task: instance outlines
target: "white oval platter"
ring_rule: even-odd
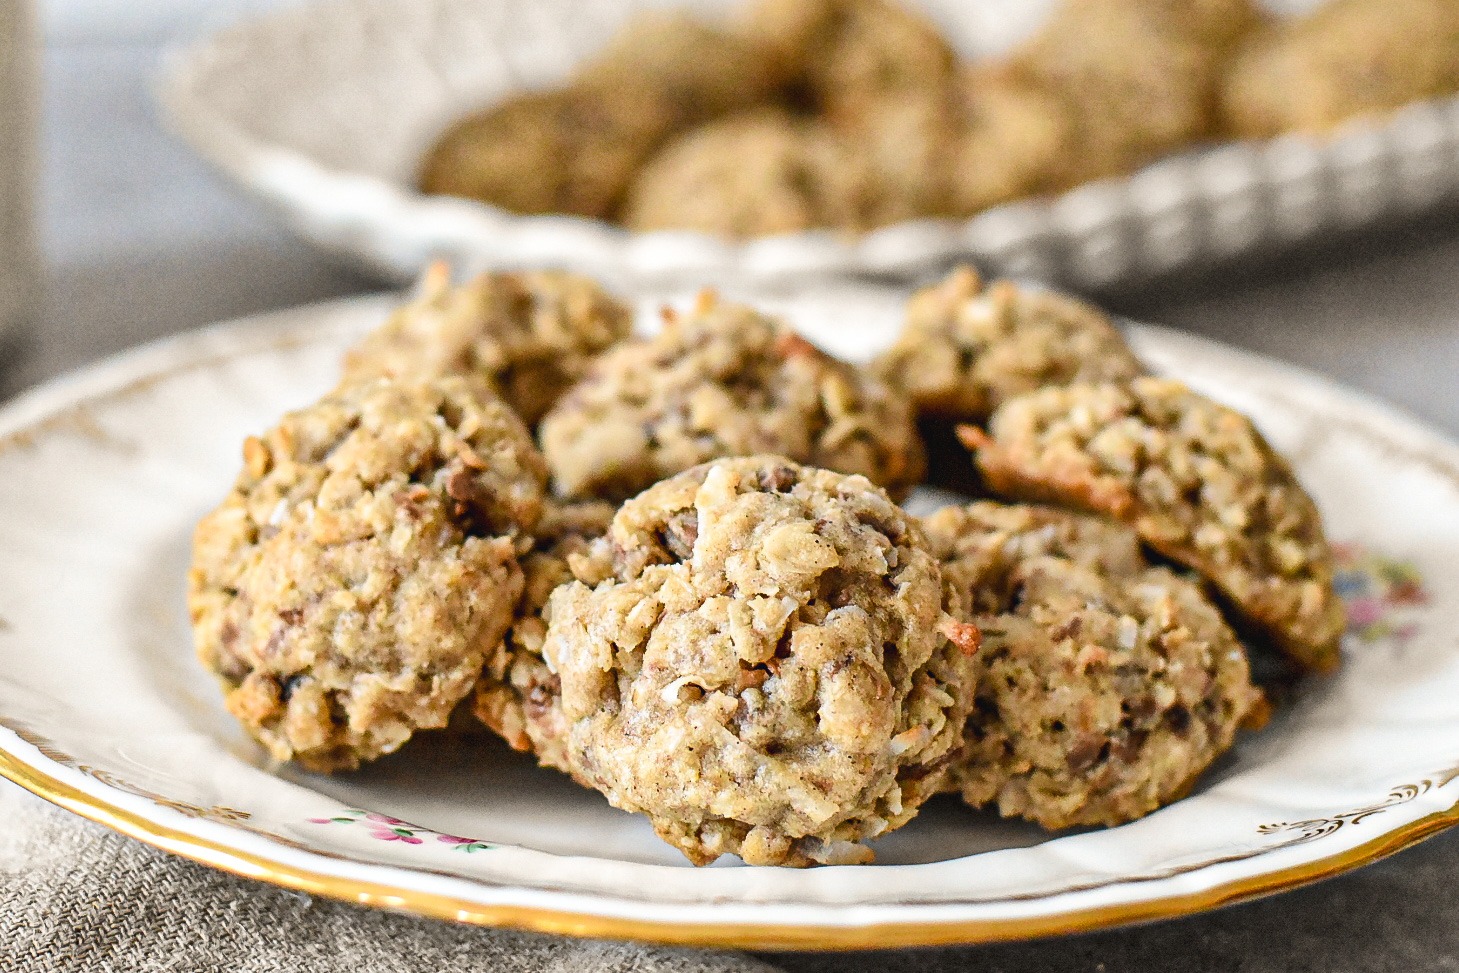
[[[146,841],[231,871],[313,892],[452,919],[581,934],[728,946],[836,948],[984,941],[1080,930],[1181,914],[1299,884],[1378,858],[1459,819],[1459,471],[1459,448],[1386,408],[1298,370],[1165,330],[1135,326],[1131,337],[1151,365],[1249,413],[1294,463],[1322,506],[1342,557],[1340,584],[1352,618],[1342,673],[1309,687],[1261,733],[1244,737],[1191,796],[1132,825],[1052,835],[938,798],[909,826],[877,843],[878,864],[797,871],[722,863],[695,870],[653,835],[647,823],[493,742],[418,742],[358,773],[328,779],[273,766],[225,713],[218,691],[193,659],[183,597],[191,525],[226,492],[239,464],[239,442],[332,386],[342,346],[384,314],[395,298],[366,298],[280,313],[175,337],[48,384],[0,410],[0,773],[64,806]],[[774,307],[813,338],[852,358],[886,345],[898,326],[901,292],[848,287],[778,299]]]

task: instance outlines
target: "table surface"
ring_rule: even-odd
[[[207,322],[375,289],[374,282],[336,265],[292,237],[266,212],[210,172],[160,126],[148,89],[162,42],[192,22],[183,20],[89,30],[52,14],[46,58],[40,227],[47,272],[47,299],[21,340],[0,352],[0,396],[124,348]],[[1132,317],[1174,326],[1310,367],[1404,408],[1453,435],[1459,427],[1459,218],[1452,212],[1355,238],[1324,241],[1302,254],[1247,262],[1097,296],[1104,305]],[[989,970],[1367,970],[1459,968],[1459,899],[1450,892],[1459,873],[1459,834],[1453,832],[1359,872],[1296,892],[1190,919],[1069,939],[973,949],[956,957]],[[851,955],[774,957],[773,963],[799,971],[944,968],[952,956],[909,952],[868,958]]]

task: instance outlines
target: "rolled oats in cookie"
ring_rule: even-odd
[[[974,700],[948,784],[972,806],[995,805],[1003,815],[1028,818],[1048,828],[1122,824],[1183,796],[1200,773],[1231,744],[1238,726],[1259,701],[1241,644],[1196,583],[1145,561],[1135,532],[1123,526],[1048,508],[1005,506],[986,502],[941,510],[923,521],[932,551],[942,560],[946,598],[960,622],[977,626],[981,636],[970,690]]]
[[[488,651],[502,638],[523,583],[516,548],[541,514],[546,468],[518,418],[482,384],[455,376],[421,381],[374,380],[345,384],[315,404],[288,415],[264,436],[244,442],[244,466],[230,495],[196,527],[189,581],[189,606],[198,657],[223,683],[228,708],[277,760],[294,760],[318,772],[348,769],[398,748],[418,729],[444,726],[454,705],[472,690]]]
[[[1351,118],[1386,113],[1414,100],[1449,94],[1459,90],[1459,5],[1447,0],[1331,0],[1307,16],[1280,21],[1251,37],[1241,48],[1223,82],[1221,107],[1227,130],[1241,137],[1266,138],[1290,131],[1325,132]]]
[[[563,748],[566,738],[566,727],[562,717],[559,680],[543,658],[542,649],[547,627],[546,609],[554,589],[575,579],[594,585],[610,576],[612,565],[602,554],[604,547],[591,543],[605,534],[618,507],[599,501],[566,504],[548,501],[541,521],[535,529],[532,548],[520,558],[525,581],[507,635],[489,655],[474,693],[473,708],[476,717],[518,750],[533,752],[543,765],[569,771]]]
[[[559,676],[569,762],[576,778],[602,791],[615,806],[648,814],[658,834],[699,865],[733,853],[752,864],[802,865],[869,861],[866,841],[905,823],[942,781],[944,765],[967,716],[961,687],[972,663],[965,644],[949,639],[938,568],[914,522],[866,478],[803,467],[782,458],[761,456],[713,461],[661,482],[622,506],[607,536],[615,576],[593,588],[578,581],[553,593],[544,656]]]
[[[992,417],[986,434],[972,427],[962,428],[987,485],[997,494],[1101,513],[1131,525],[1149,547],[1203,575],[1240,615],[1270,636],[1285,653],[1307,670],[1328,671],[1339,665],[1339,639],[1344,626],[1343,608],[1333,589],[1333,562],[1318,510],[1287,464],[1244,416],[1170,380],[1142,376],[1126,383],[1088,384],[1042,390],[1005,403]]]
[[[558,398],[585,373],[591,357],[628,336],[632,326],[632,310],[592,280],[576,274],[552,270],[483,273],[462,286],[451,288],[448,267],[438,263],[425,274],[418,295],[346,353],[345,379],[463,374],[488,381],[531,428]]]
[[[676,137],[645,163],[629,189],[621,221],[632,230],[694,230],[734,239],[799,232],[821,227],[868,228],[881,201],[870,168],[827,125],[766,108],[727,117]]]
[[[437,139],[424,160],[419,181],[423,192],[473,199],[521,214],[562,213],[607,219],[616,208],[639,165],[674,129],[677,109],[664,94],[642,84],[615,89],[573,88],[522,93],[455,122]]]
[[[1046,386],[1131,379],[1145,371],[1119,331],[1104,314],[1078,300],[1052,292],[1022,288],[1006,280],[985,287],[974,269],[962,266],[942,282],[919,290],[908,303],[905,326],[896,343],[873,366],[886,383],[911,395],[920,415],[945,420],[982,423],[1003,401]]]
[[[956,63],[956,54],[936,27],[917,12],[891,0],[760,0],[740,16],[740,31],[778,51],[806,101],[816,112],[845,120],[860,111],[869,101],[940,86],[952,76]]]
[[[664,478],[714,458],[772,452],[821,467],[863,475],[887,489],[902,493],[918,481],[923,469],[923,454],[909,403],[866,372],[827,355],[777,321],[705,292],[689,313],[670,316],[661,333],[651,338],[625,342],[596,360],[589,374],[556,405],[540,426],[540,439],[559,493],[566,497],[625,498]]]

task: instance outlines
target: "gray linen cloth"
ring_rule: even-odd
[[[952,973],[969,969],[993,973],[1237,973],[1384,973],[1395,970],[1459,970],[1459,898],[1452,893],[1459,870],[1459,833],[1450,834],[1348,876],[1256,903],[1151,926],[1033,942],[956,949],[752,956],[741,953],[595,941],[463,926],[318,898],[231,875],[157,850],[45,803],[8,782],[0,781],[0,973],[107,971],[146,973],[378,973],[601,973]]]
[[[437,973],[584,973],[613,970],[640,973],[773,973],[772,968],[743,954],[676,949],[455,926],[444,922],[332,901],[241,878],[172,856],[56,808],[8,783],[0,783],[0,971],[95,970],[207,973],[430,971]]]

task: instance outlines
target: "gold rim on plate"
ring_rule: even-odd
[[[585,937],[630,940],[689,946],[773,950],[842,950],[981,944],[1087,932],[1124,925],[1183,917],[1310,884],[1385,858],[1459,823],[1459,802],[1341,853],[1269,873],[1225,883],[1203,891],[1133,903],[1076,910],[1055,915],[1003,920],[961,920],[926,923],[893,923],[852,927],[739,923],[714,924],[665,922],[510,905],[487,905],[452,896],[397,887],[386,883],[344,878],[286,864],[179,831],[91,795],[49,775],[0,748],[0,775],[58,806],[161,849],[234,874],[334,899],[467,924]]]

